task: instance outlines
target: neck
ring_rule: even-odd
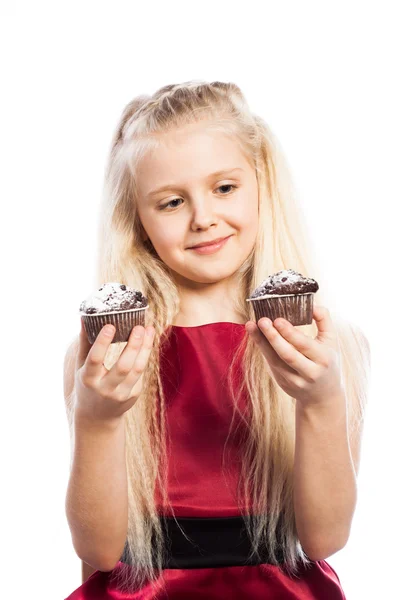
[[[238,313],[234,306],[233,298],[234,300],[238,293],[238,287],[236,282],[227,278],[216,283],[208,284],[201,284],[191,281],[189,285],[184,285],[183,282],[178,282],[178,286],[180,299],[180,309],[174,320],[174,325],[187,327],[216,322],[222,322],[245,323],[246,321],[243,314]]]

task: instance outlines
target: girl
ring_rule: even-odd
[[[140,96],[126,106],[112,143],[106,178],[98,260],[98,282],[119,281],[141,290],[149,298],[148,327],[135,327],[127,343],[115,345],[104,327],[91,348],[83,331],[66,354],[65,389],[73,450],[66,509],[76,554],[95,571],[67,600],[169,599],[344,599],[338,576],[325,559],[346,545],[356,504],[356,483],[369,374],[369,344],[359,329],[333,316],[320,302],[326,286],[317,270],[282,152],[265,122],[251,112],[240,89],[232,83],[191,82],[163,87],[151,97]],[[254,321],[247,298],[255,287],[271,273],[290,267],[319,281],[312,324],[297,329],[284,319]]]

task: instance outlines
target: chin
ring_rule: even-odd
[[[215,265],[214,268],[210,265],[210,267],[200,271],[192,272],[180,273],[180,275],[191,281],[202,284],[211,284],[216,283],[222,280],[233,276],[236,272],[239,266],[234,268],[227,269],[222,266],[218,269]]]

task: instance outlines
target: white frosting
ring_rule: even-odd
[[[250,298],[245,300],[250,302],[253,301],[261,300],[267,298],[273,298],[275,297],[280,298],[300,295],[298,294],[264,294],[266,295],[255,297],[257,298]],[[314,292],[305,292],[300,294],[302,295],[312,294]]]
[[[300,284],[299,289],[304,289],[305,286],[312,284],[318,284],[314,279],[303,276],[302,274],[292,269],[285,269],[267,277],[253,292],[249,300],[258,300],[264,298],[279,296],[278,297],[297,295],[293,293],[267,293],[270,292],[274,292],[278,289],[287,289],[286,286],[290,286],[292,284]],[[300,291],[296,293],[315,293],[313,292],[302,292]],[[260,292],[265,292],[261,294]]]
[[[86,312],[88,308],[95,308],[97,312],[109,312],[115,310],[119,310],[123,301],[127,300],[132,303],[134,298],[135,290],[127,285],[125,290],[121,289],[121,284],[117,282],[107,282],[82,302],[80,308],[80,312]],[[110,294],[113,294],[113,297],[109,298]]]
[[[258,286],[259,288],[264,286],[268,283],[276,285],[278,283],[289,284],[297,282],[300,280],[308,280],[304,276],[299,273],[292,270],[283,270],[275,274],[268,277]],[[282,281],[285,277],[286,281]]]

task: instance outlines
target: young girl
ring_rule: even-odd
[[[140,96],[126,106],[114,137],[107,169],[98,258],[98,282],[117,281],[141,290],[149,300],[148,326],[134,328],[127,343],[114,343],[104,327],[91,347],[83,330],[67,352],[65,366],[65,389],[72,444],[71,474],[65,503],[75,551],[93,573],[67,600],[230,599],[308,599],[341,600],[345,597],[337,575],[325,559],[346,545],[356,504],[356,483],[369,374],[369,345],[360,329],[333,316],[320,300],[327,287],[311,258],[313,254],[283,155],[266,122],[251,112],[241,91],[232,83],[191,82],[163,87],[151,97]],[[246,297],[270,274],[290,267],[321,283],[314,302],[313,324],[297,328],[284,319],[255,321]]]

